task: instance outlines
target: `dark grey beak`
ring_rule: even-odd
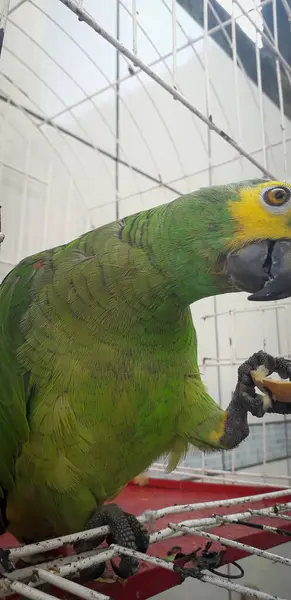
[[[291,240],[281,240],[277,241],[265,240],[250,244],[235,252],[231,252],[227,257],[227,270],[237,287],[243,291],[252,292],[248,299],[255,301],[267,301],[283,299],[291,296]]]

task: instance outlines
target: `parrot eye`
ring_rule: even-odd
[[[290,200],[291,196],[291,190],[287,187],[282,186],[278,187],[275,187],[264,189],[262,193],[262,198],[265,203],[271,207],[276,208],[282,207],[284,205]]]

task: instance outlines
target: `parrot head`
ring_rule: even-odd
[[[225,261],[226,269],[235,286],[239,289],[251,293],[248,300],[259,301],[279,300],[291,296],[291,185],[280,181],[257,181],[249,185],[241,184],[237,188],[237,197],[228,203],[228,208],[231,218],[233,231]]]
[[[189,304],[201,298],[217,294],[236,291],[244,291],[250,294],[249,299],[264,301],[283,299],[291,296],[291,184],[280,181],[269,181],[257,179],[227,185],[204,188],[175,200],[165,208],[165,220],[169,222],[168,235],[165,236],[161,227],[159,237],[159,255],[163,254],[162,268],[173,281],[174,292],[185,302]],[[174,280],[176,272],[179,276]]]

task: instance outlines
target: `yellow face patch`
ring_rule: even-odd
[[[252,241],[262,239],[274,239],[287,238],[291,239],[291,203],[287,202],[285,208],[283,204],[278,210],[279,203],[270,193],[270,200],[273,206],[263,201],[262,196],[264,189],[272,187],[279,187],[284,186],[290,189],[290,184],[280,181],[268,181],[254,187],[242,188],[240,192],[240,199],[237,201],[230,201],[228,206],[235,226],[235,232],[230,243],[232,249],[239,248]]]

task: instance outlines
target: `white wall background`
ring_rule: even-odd
[[[0,101],[0,190],[2,209],[2,229],[6,236],[0,252],[0,279],[23,257],[69,240],[87,230],[115,219],[115,162],[96,149],[114,154],[116,146],[115,109],[116,51],[66,9],[58,0],[12,0],[1,61],[0,92],[9,102]],[[178,195],[208,184],[210,173],[206,126],[147,76],[136,69],[134,75],[129,73],[127,60],[120,58],[120,159],[147,172],[162,183],[158,184],[124,166],[119,167],[118,213],[122,216],[172,200]],[[177,5],[176,35],[178,48],[186,46],[176,54],[177,68],[175,85],[202,113],[206,114],[206,91],[209,84],[210,95],[208,111],[216,122],[252,156],[265,165],[278,178],[288,178],[287,169],[291,154],[291,125],[278,110],[210,38],[205,39],[202,29]],[[211,394],[224,407],[228,404],[236,381],[237,366],[253,352],[263,348],[273,354],[290,355],[291,305],[288,301],[266,306],[248,303],[245,293],[205,299],[193,305],[193,316],[198,335],[201,372]],[[137,55],[168,82],[173,83],[172,29],[171,0],[138,0]],[[261,172],[215,134],[211,134],[211,174],[213,185],[259,176]],[[84,0],[84,6],[113,36],[116,32],[116,0]],[[130,0],[123,0],[120,5],[120,39],[130,50],[134,42]],[[271,570],[277,573],[279,587],[273,589],[275,578],[267,582],[267,573],[258,576],[259,561],[248,558],[251,575],[248,583],[265,582],[271,591],[291,597],[276,566]],[[188,597],[197,592],[201,598],[210,593],[207,587],[192,583],[165,594],[165,598]],[[88,147],[26,113],[23,107],[71,131],[95,147]],[[260,37],[245,16],[237,20],[250,37],[260,45]],[[275,473],[290,474],[286,462],[276,463]],[[275,454],[266,445],[263,459],[267,461]],[[254,9],[254,0],[245,0],[244,9]],[[260,27],[260,14],[251,11],[251,16]],[[273,423],[281,419],[269,415],[265,422]],[[165,189],[163,183],[171,185],[178,193]],[[231,11],[231,1],[222,5]],[[260,467],[273,474],[269,465]],[[226,594],[215,590],[218,599]]]

